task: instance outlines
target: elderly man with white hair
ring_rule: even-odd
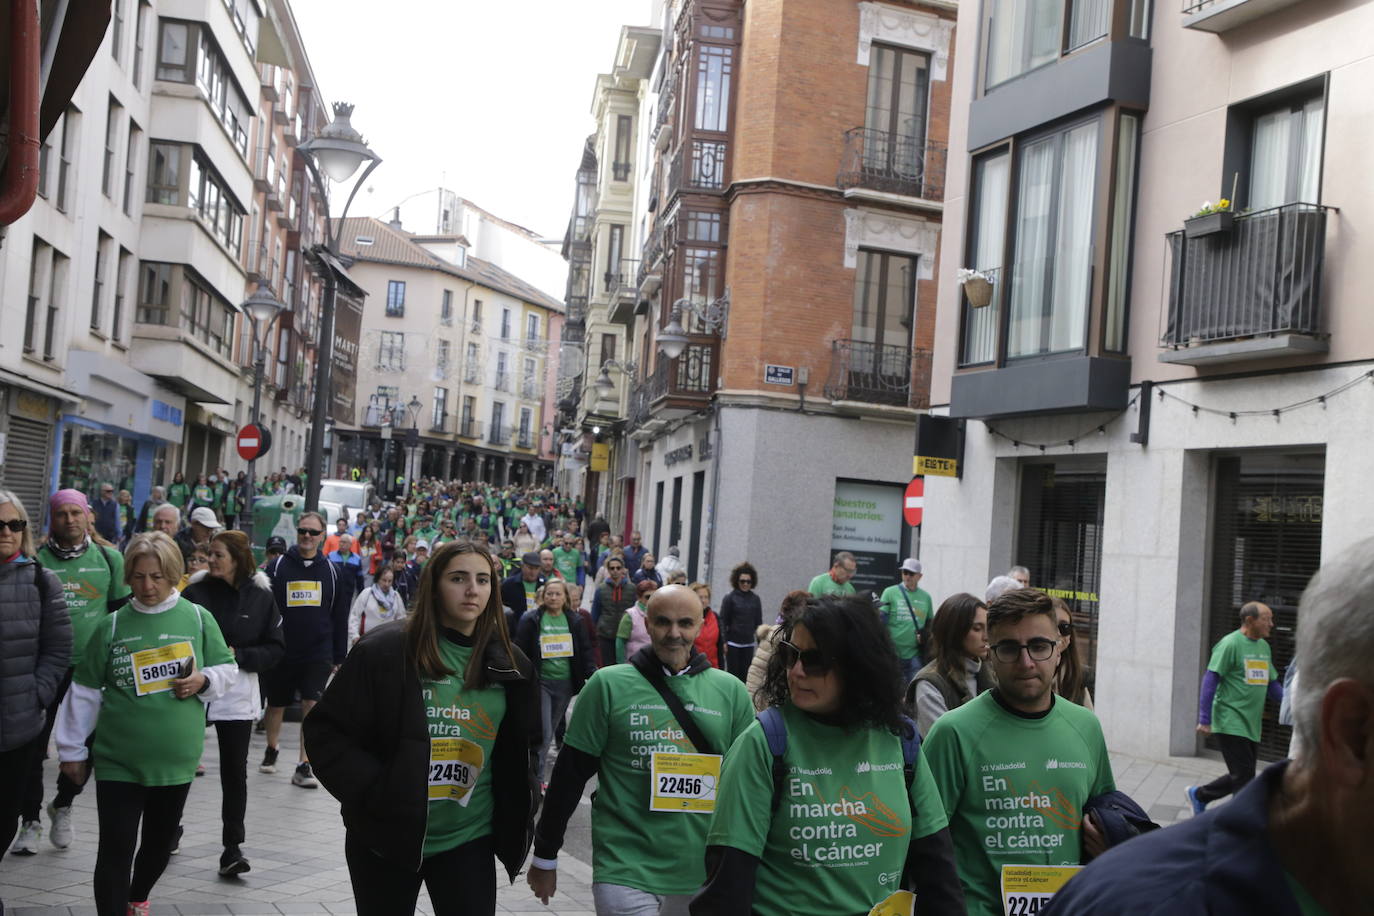
[[[1319,570],[1299,602],[1297,645],[1302,662],[1302,682],[1294,702],[1296,727],[1301,739],[1297,757],[1271,765],[1227,803],[1176,826],[1139,837],[1107,853],[1070,881],[1042,914],[1168,913],[1172,916],[1221,913],[1307,914],[1367,913],[1374,895],[1374,832],[1368,828],[1374,817],[1374,604],[1374,539],[1365,540],[1346,550]]]

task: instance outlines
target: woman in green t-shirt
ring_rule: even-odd
[[[707,841],[707,883],[691,902],[692,913],[716,916],[790,916],[795,913],[862,914],[903,888],[917,891],[916,913],[964,913],[963,898],[942,802],[910,720],[902,716],[899,661],[889,634],[867,602],[851,596],[814,597],[787,623],[771,657],[763,690],[769,706],[726,752]]]
[[[501,860],[512,882],[522,867],[532,839],[534,814],[539,796],[532,756],[540,737],[532,664],[508,638],[494,560],[484,547],[462,540],[441,546],[423,570],[412,612],[404,623],[376,628],[360,639],[303,726],[305,744],[318,779],[341,803],[346,832],[345,852],[359,916],[413,912],[422,881],[436,913],[490,916],[496,908],[494,857]]]
[[[174,476],[173,481],[167,489],[167,498],[168,502],[179,509],[184,509],[191,496],[191,489],[185,481],[182,471],[177,471]]]
[[[56,720],[55,733],[62,773],[76,784],[84,784],[94,764],[100,837],[92,885],[98,916],[147,916],[150,892],[168,863],[177,835],[182,812],[204,745],[206,704],[223,696],[237,682],[238,668],[212,614],[182,597],[175,587],[183,573],[182,552],[175,542],[161,531],[135,535],[125,554],[124,579],[133,591],[132,602],[112,614],[90,636]],[[142,823],[142,846],[134,857]],[[86,743],[94,730],[93,747]]]

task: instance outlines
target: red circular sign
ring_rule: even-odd
[[[924,477],[918,476],[912,479],[905,490],[903,512],[906,522],[913,527],[921,524],[923,515]]]
[[[245,460],[253,460],[261,456],[266,450],[264,431],[258,426],[254,424],[249,424],[241,428],[236,437],[238,455]]]

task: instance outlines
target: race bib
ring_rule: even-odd
[[[1053,897],[1083,867],[1077,866],[1003,865],[1001,872],[1001,891],[1006,916],[1031,916],[1046,908]]]
[[[651,792],[648,810],[673,813],[713,813],[722,759],[719,755],[654,752],[651,761]]]
[[[308,580],[287,582],[286,599],[287,607],[317,607],[322,605],[322,583],[318,581]]]
[[[900,890],[895,892],[874,906],[868,916],[912,916],[914,910],[915,896],[911,891]]]
[[[573,654],[573,648],[572,637],[570,633],[541,634],[540,641],[541,659],[571,658]]]
[[[441,800],[455,801],[462,807],[466,807],[471,799],[471,791],[478,781],[484,762],[484,753],[480,746],[464,738],[431,738],[431,751],[428,776],[428,797],[430,801]]]
[[[1263,659],[1245,659],[1245,684],[1264,686],[1269,683],[1269,666],[1267,661]]]
[[[136,696],[145,696],[172,690],[172,680],[181,677],[181,670],[186,661],[194,661],[194,651],[190,642],[183,641],[160,647],[139,651],[132,654]]]

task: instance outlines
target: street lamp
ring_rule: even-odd
[[[676,359],[681,355],[690,341],[682,321],[684,311],[696,316],[706,327],[708,333],[716,333],[723,337],[728,318],[731,292],[727,289],[724,295],[708,303],[700,305],[687,298],[679,298],[673,305],[670,311],[668,324],[660,329],[656,339],[660,350],[668,359]]]
[[[249,320],[254,350],[254,394],[250,422],[261,427],[260,408],[262,382],[266,361],[266,337],[270,332],[270,327],[287,308],[266,286],[260,285],[256,291],[241,305]],[[246,486],[243,503],[247,510],[244,531],[252,533],[252,511],[255,492],[255,458],[248,462]]]
[[[411,423],[410,433],[408,437],[411,450],[407,483],[408,490],[413,491],[415,474],[415,459],[419,443],[418,424],[418,418],[423,406],[417,396],[413,395],[411,401],[406,405]]]
[[[607,359],[602,363],[600,373],[593,383],[598,395],[598,400],[607,399],[613,396],[615,391],[615,382],[610,378],[609,370],[613,369],[621,373],[632,376],[637,370],[637,364],[633,361],[622,362],[612,359]]]
[[[325,240],[311,249],[324,268],[325,288],[321,311],[310,437],[306,507],[308,511],[318,510],[326,422],[331,400],[329,387],[334,339],[334,323],[338,278],[345,265],[340,259],[339,234],[352,202],[370,174],[381,162],[380,157],[369,148],[350,123],[354,105],[340,102],[333,105],[334,120],[323,128],[318,135],[296,146],[318,192],[325,203]],[[367,165],[355,183],[337,220],[331,220],[328,211],[328,186],[325,178],[341,183],[349,179],[365,161]]]

